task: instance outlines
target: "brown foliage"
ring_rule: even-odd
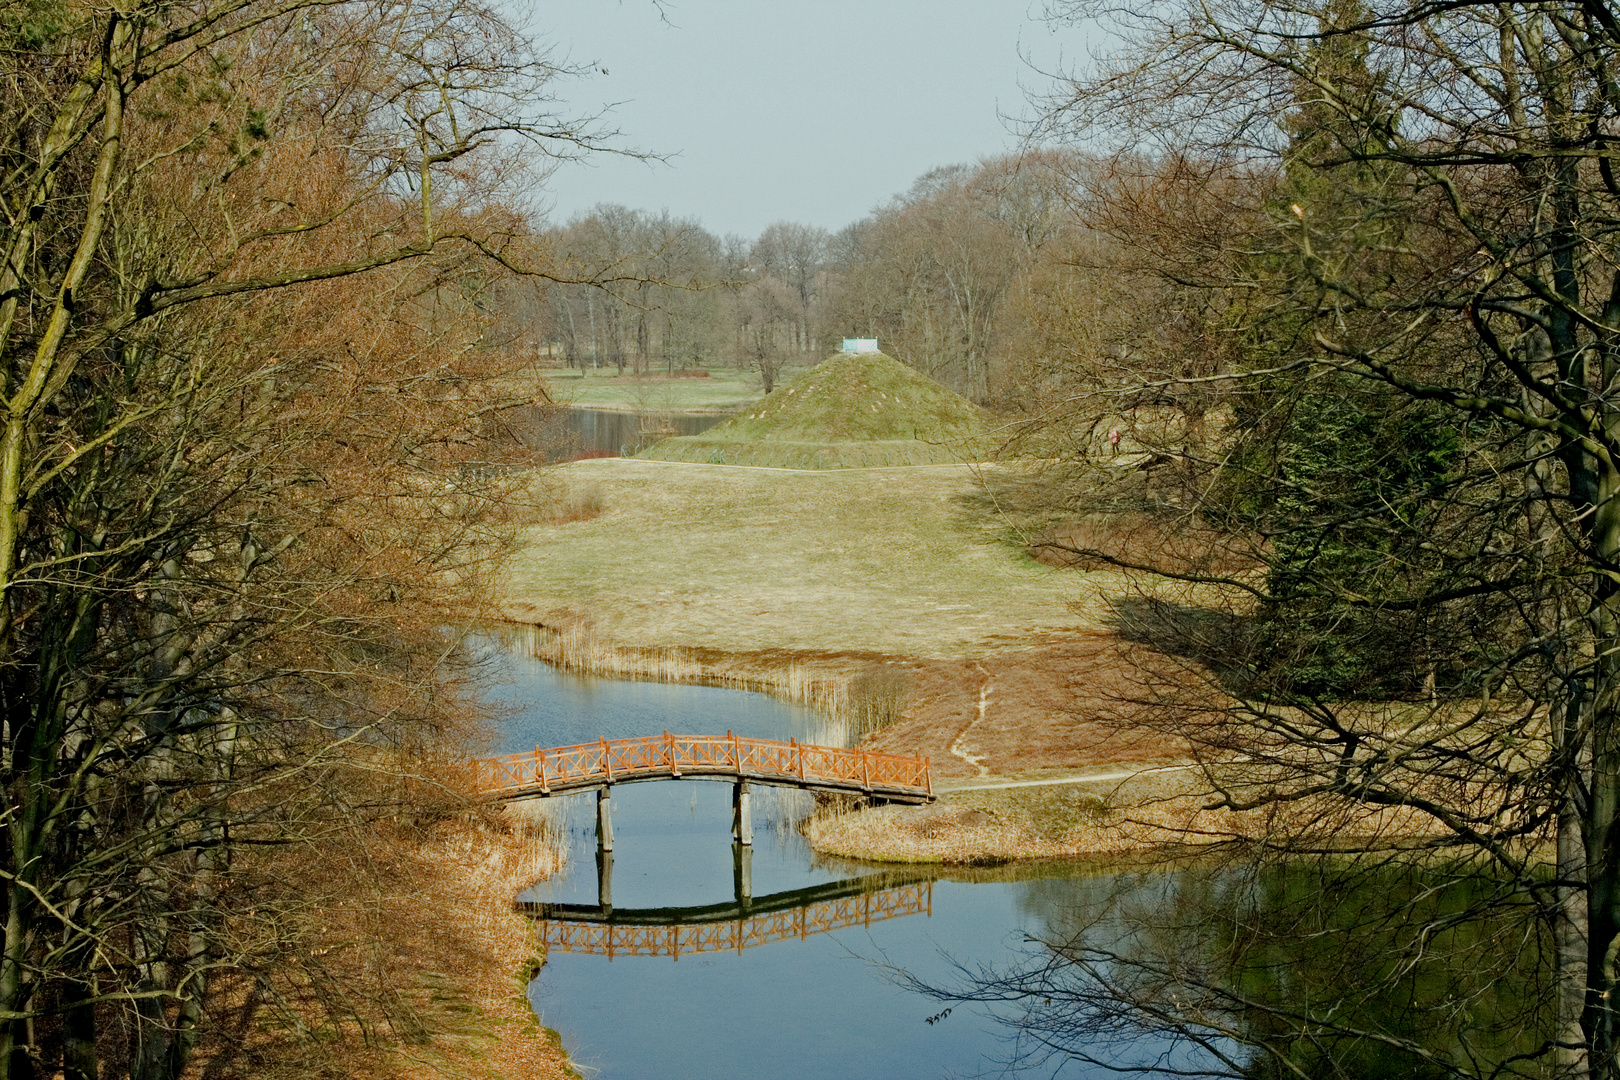
[[[508,197],[523,174],[518,145],[578,146],[592,136],[545,117],[545,84],[560,72],[476,2],[431,10],[248,3],[53,8],[49,26],[0,13],[0,36],[18,62],[0,82],[1,198],[0,359],[6,396],[0,454],[0,697],[4,703],[4,954],[0,956],[0,1074],[122,1070],[141,1080],[173,1080],[231,1002],[263,1000],[327,913],[365,939],[365,920],[343,914],[367,890],[412,889],[425,879],[405,872],[413,831],[462,803],[438,771],[483,736],[453,626],[484,611],[483,584],[526,508],[513,505],[502,470],[534,463],[533,452],[503,434],[502,413],[545,397],[533,373],[489,341],[488,295],[503,274],[550,272]],[[324,981],[327,1006],[412,1027],[373,966]]]

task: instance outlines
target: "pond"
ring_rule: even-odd
[[[753,850],[732,843],[729,783],[684,781],[619,785],[613,795],[615,849],[605,864],[596,851],[593,796],[584,793],[548,803],[569,844],[565,871],[518,898],[537,913],[565,914],[540,924],[550,956],[528,993],[541,1022],[560,1031],[568,1054],[586,1076],[605,1080],[869,1077],[890,1080],[999,1075],[1020,1050],[1007,1027],[977,1005],[948,1005],[906,986],[909,977],[940,985],[957,979],[960,966],[1007,965],[1036,955],[1026,936],[1060,932],[1113,887],[1112,877],[1070,863],[976,872],[901,871],[822,858],[810,849],[797,827],[813,805],[808,793],[756,787]],[[722,733],[817,742],[844,741],[817,713],[758,694],[713,688],[575,678],[508,651],[500,656],[509,678],[497,692],[512,711],[503,728],[504,752],[655,733]],[[1167,1049],[1163,1044],[1137,1047],[1147,1061]],[[1059,1075],[1077,1077],[1094,1074],[1071,1062]]]
[[[632,454],[667,436],[699,434],[728,418],[723,414],[699,414],[675,412],[644,412],[578,408],[514,410],[505,418],[513,432],[527,445],[544,448],[553,460],[587,456],[616,456]]]

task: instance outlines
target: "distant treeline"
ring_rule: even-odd
[[[1094,345],[1101,324],[1117,316],[1104,310],[1091,259],[1097,242],[1073,210],[1094,166],[1084,155],[1053,151],[935,169],[865,218],[837,232],[789,221],[773,223],[754,239],[714,235],[693,219],[605,204],[550,231],[555,256],[587,284],[546,283],[531,293],[510,297],[511,335],[565,366],[645,374],[717,364],[753,366],[770,389],[784,363],[820,358],[846,336],[877,337],[885,351],[982,404],[1008,403],[1030,394],[1042,365],[1032,357],[1057,339],[1070,351],[1078,338]],[[1093,302],[1077,307],[1068,297],[1086,296]]]

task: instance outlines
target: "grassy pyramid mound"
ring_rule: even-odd
[[[802,468],[827,468],[962,462],[984,457],[985,413],[966,399],[883,353],[842,354],[827,360],[742,413],[700,435],[665,439],[638,455],[646,459]]]

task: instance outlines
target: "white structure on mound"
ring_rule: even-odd
[[[844,338],[841,352],[858,354],[865,353],[875,353],[879,351],[877,339],[867,338]]]

